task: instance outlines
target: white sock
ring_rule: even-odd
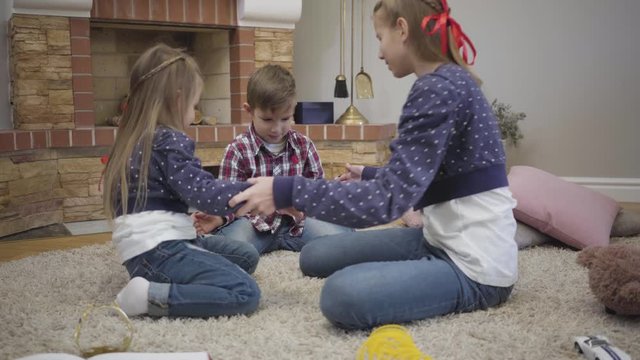
[[[141,277],[133,277],[128,283],[117,295],[116,302],[125,313],[129,316],[134,316],[148,313],[148,297],[149,281]]]

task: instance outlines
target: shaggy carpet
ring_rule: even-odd
[[[608,315],[589,290],[586,270],[575,263],[577,252],[548,244],[520,251],[520,278],[510,300],[503,306],[485,311],[452,315],[405,324],[416,344],[435,359],[582,359],[573,349],[572,337],[579,335],[604,334],[634,358],[640,358],[640,318]],[[323,280],[303,277],[298,268],[298,253],[276,252],[262,258],[255,275],[263,293],[259,310],[252,315],[206,319],[155,319],[143,317],[133,319],[135,333],[131,351],[149,352],[208,351],[214,359],[354,359],[358,349],[370,333],[366,331],[344,331],[330,325],[321,314],[317,305]],[[109,304],[128,279],[126,272],[118,262],[111,243],[63,251],[54,251],[23,259],[0,264],[0,359],[12,359],[29,354],[45,352],[64,352],[78,354],[73,338],[74,329],[85,307],[90,304]],[[96,327],[98,336],[108,336],[117,323],[114,317],[103,317]],[[619,241],[640,243],[640,238],[628,238]]]

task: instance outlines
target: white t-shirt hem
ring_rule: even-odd
[[[118,217],[114,219],[114,229],[112,235],[112,239],[122,263],[134,257],[152,249],[164,241],[190,239],[195,239],[197,235],[190,216],[183,213],[176,213],[168,211],[147,211],[139,213],[126,215]]]

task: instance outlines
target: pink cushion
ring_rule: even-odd
[[[568,182],[558,177],[538,169],[526,166],[512,166],[508,176],[510,189],[518,203],[514,211],[515,218],[520,221],[570,246],[580,249],[593,245],[608,245],[613,222],[620,208],[616,201],[602,194],[579,185]]]

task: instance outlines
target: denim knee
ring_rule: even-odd
[[[261,292],[256,281],[250,277],[246,284],[246,288],[242,292],[237,294],[238,302],[238,314],[248,314],[253,312],[258,309],[259,301],[261,296]]]
[[[321,242],[316,243],[312,242],[302,248],[299,258],[299,266],[302,273],[306,276],[324,278],[331,275],[332,271],[327,268],[327,263],[323,254],[323,246],[318,246]]]
[[[245,251],[244,257],[245,265],[241,266],[247,273],[252,274],[254,273],[259,263],[260,255],[256,248],[252,244],[248,244],[247,243],[248,247]]]
[[[334,325],[346,329],[365,329],[376,325],[370,314],[367,314],[368,302],[366,294],[358,286],[354,286],[340,271],[326,279],[320,297],[320,309],[324,316]]]

